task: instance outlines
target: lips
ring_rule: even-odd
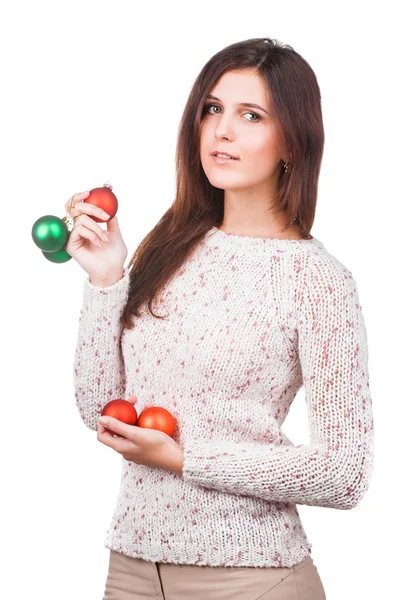
[[[222,151],[216,151],[218,150],[214,151],[213,151],[211,155],[213,156],[217,156],[218,154],[222,154],[235,160],[237,160],[237,157],[233,156],[226,152]]]

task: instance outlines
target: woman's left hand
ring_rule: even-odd
[[[158,430],[148,428],[144,428],[134,425],[128,425],[113,417],[109,416],[101,416],[98,422],[97,439],[101,442],[110,447],[122,455],[125,460],[148,466],[164,469],[182,474],[183,458],[183,448],[166,433]],[[113,437],[113,431],[119,437]],[[127,400],[132,400],[132,397]]]

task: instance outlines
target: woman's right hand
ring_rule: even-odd
[[[124,263],[128,253],[127,248],[123,240],[116,215],[107,221],[107,231],[103,230],[98,223],[91,218],[92,215],[104,220],[110,217],[103,210],[92,204],[83,201],[90,196],[90,191],[74,194],[71,199],[69,213],[74,219],[74,226],[70,233],[65,249],[70,256],[75,259],[78,263],[88,274],[92,283],[96,285],[110,285],[122,278],[123,274]],[[103,238],[104,233],[110,238],[108,242]],[[64,207],[67,208],[68,201]]]

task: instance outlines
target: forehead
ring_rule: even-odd
[[[270,97],[267,84],[261,75],[257,72],[246,70],[240,70],[236,71],[229,71],[223,74],[214,86],[211,88],[209,93],[218,97],[223,101],[232,102],[233,104],[243,102],[256,103],[264,106],[268,110],[270,103]]]

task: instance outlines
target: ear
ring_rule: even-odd
[[[282,159],[284,163],[293,161],[292,160],[292,156],[290,151],[286,151],[282,157]]]

